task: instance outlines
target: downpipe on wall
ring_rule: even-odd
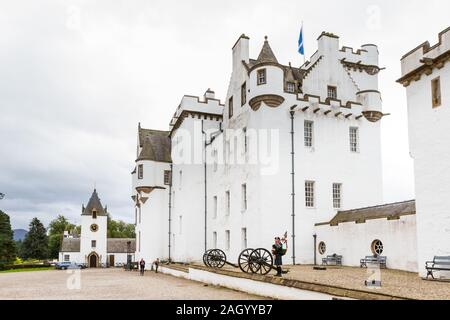
[[[291,123],[291,133],[290,131],[291,137],[291,201],[292,211],[291,215],[292,219],[292,262],[294,266],[295,264],[295,209],[295,159],[294,136],[294,117],[295,113],[294,109],[298,106],[296,105],[291,107],[290,115]]]

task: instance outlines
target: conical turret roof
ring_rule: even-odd
[[[98,216],[106,215],[107,214],[106,209],[102,205],[99,197],[98,196],[96,189],[95,188],[91,196],[87,205],[84,209],[82,213],[82,215],[92,215],[93,210],[96,210]]]
[[[256,62],[257,64],[264,63],[277,63],[278,65],[278,62],[269,44],[267,36],[266,35],[264,43],[257,60]]]

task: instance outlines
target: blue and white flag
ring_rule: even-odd
[[[300,31],[300,33],[298,41],[298,51],[301,55],[305,55],[304,49],[303,34],[303,24]]]

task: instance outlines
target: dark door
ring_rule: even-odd
[[[97,256],[94,254],[92,254],[89,259],[89,267],[93,268],[97,267]]]
[[[114,267],[115,263],[115,259],[114,255],[110,255],[109,258],[109,263],[110,267]]]

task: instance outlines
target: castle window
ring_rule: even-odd
[[[91,242],[91,246],[92,248],[96,248],[96,240],[92,240]]]
[[[93,210],[92,214],[92,218],[95,219],[97,218],[97,211],[95,210]]]
[[[229,100],[228,108],[229,114],[229,118],[232,118],[233,116],[233,98],[232,96]]]
[[[440,77],[436,77],[438,78],[433,79],[431,83],[432,91],[432,107],[435,108],[441,106],[441,94],[440,81]]]
[[[313,181],[305,181],[305,206],[308,208],[314,208],[315,204],[314,203],[314,186],[315,182]]]
[[[247,210],[247,188],[246,184],[242,184],[241,189],[242,187],[242,208],[241,208],[243,212]]]
[[[138,179],[143,179],[143,166],[144,165],[140,164],[138,166]]]
[[[247,154],[248,150],[248,141],[247,132],[247,128],[243,128],[243,140],[244,150],[244,154]]]
[[[291,82],[287,82],[287,92],[291,93],[295,93],[295,83]]]
[[[341,207],[341,194],[342,184],[338,183],[333,183],[332,189],[333,201],[333,208],[338,209],[342,208]]]
[[[164,183],[165,185],[169,185],[170,187],[171,183],[171,171],[169,170],[165,170],[164,173]]]
[[[69,262],[70,260],[70,255],[64,255],[64,260],[65,262]]]
[[[328,86],[327,91],[327,95],[328,97],[333,99],[337,99],[337,87],[333,86]]]
[[[247,242],[247,230],[246,228],[242,228],[241,234],[242,240],[242,250],[246,249],[248,247]]]
[[[225,197],[226,203],[226,215],[229,216],[230,214],[230,191],[226,191]]]
[[[257,85],[261,85],[266,84],[266,69],[261,69],[257,71]]]
[[[380,255],[382,254],[384,249],[383,244],[380,240],[376,239],[378,240],[374,240],[371,245],[371,250],[374,255]]]
[[[246,82],[244,82],[241,87],[241,106],[245,105],[246,103],[246,89],[247,91],[246,86]]]
[[[217,196],[214,196],[213,199],[213,217],[214,219],[217,218],[218,208],[218,200]]]
[[[318,246],[318,248],[319,254],[323,255],[326,251],[326,246],[325,242],[321,241]]]
[[[230,230],[226,230],[225,233],[225,250],[230,250]]]
[[[359,131],[357,127],[350,127],[349,130],[350,149],[351,152],[359,152]]]
[[[305,147],[312,147],[313,145],[313,123],[314,122],[305,120],[304,123],[304,143]]]

